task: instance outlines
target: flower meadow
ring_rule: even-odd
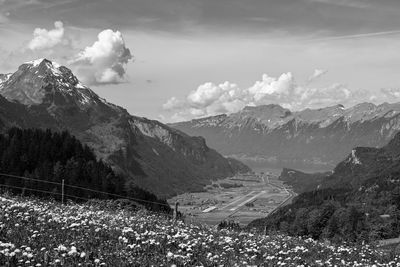
[[[136,210],[111,207],[93,202],[83,204],[69,203],[64,205],[53,201],[17,197],[4,194],[0,196],[0,266],[400,266],[400,257],[393,254],[377,250],[367,245],[361,245],[356,247],[332,245],[310,239],[277,235],[268,236],[246,232],[227,230],[218,230],[211,227],[175,222],[167,216],[143,210]]]

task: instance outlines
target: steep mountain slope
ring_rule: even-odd
[[[291,186],[296,193],[300,193],[314,190],[318,188],[324,180],[327,177],[332,173],[330,172],[307,173],[292,169],[284,168],[283,169],[279,177],[280,180],[284,181],[287,185]]]
[[[175,128],[192,135],[203,136],[209,145],[225,155],[229,155],[241,159],[246,159],[279,167],[302,168],[313,167],[317,169],[331,169],[349,153],[352,147],[361,146],[379,147],[387,143],[400,128],[400,104],[391,104],[385,103],[378,106],[370,103],[362,103],[347,109],[340,105],[313,110],[307,109],[296,112],[292,112],[277,105],[271,105],[252,107],[246,107],[239,112],[228,115],[223,115],[170,124]]]
[[[400,133],[398,133],[388,144],[381,148],[359,147],[353,149],[346,159],[339,163],[335,168],[332,175],[331,175],[321,183],[321,187],[326,188],[339,188],[348,187],[354,189],[358,189],[361,184],[373,177],[388,176],[400,167]]]
[[[0,94],[7,99],[0,98],[0,117],[3,128],[10,126],[50,128],[54,130],[68,130],[83,142],[94,149],[98,157],[103,159],[112,164],[116,170],[120,171],[132,178],[132,182],[149,190],[161,196],[168,196],[190,190],[201,190],[202,186],[212,179],[229,176],[239,171],[249,171],[246,166],[234,160],[224,158],[214,150],[208,148],[203,138],[193,138],[177,130],[171,128],[158,122],[130,115],[125,109],[107,102],[81,83],[77,79],[69,69],[45,59],[40,59],[21,65],[17,71],[11,75],[4,76],[0,85]]]
[[[327,238],[337,240],[345,239],[350,241],[361,240],[372,240],[398,237],[400,233],[400,132],[389,143],[382,148],[357,147],[343,161],[338,164],[331,175],[323,179],[320,183],[319,189],[303,193],[294,198],[292,203],[278,210],[266,218],[254,221],[248,226],[278,230],[296,235],[310,235],[316,238]]]
[[[142,189],[126,183],[126,177],[115,174],[110,166],[97,159],[93,151],[66,131],[60,133],[49,130],[33,129],[23,129],[14,127],[9,129],[4,133],[0,133],[0,172],[7,175],[0,175],[1,189],[5,187],[10,191],[17,194],[43,196],[48,197],[50,191],[54,199],[61,200],[61,182],[65,181],[64,193],[66,199],[74,200],[91,199],[116,199],[112,194],[137,199],[135,205],[140,204],[140,206],[159,211],[171,211],[166,201],[159,199],[154,195]],[[14,175],[40,179],[44,182],[39,183],[24,179],[17,179]],[[78,189],[76,186],[109,193],[111,195]]]

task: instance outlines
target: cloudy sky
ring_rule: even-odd
[[[247,105],[277,103],[292,109],[314,108],[341,103],[347,106],[363,101],[378,103],[400,101],[400,2],[396,0],[113,0],[0,0],[0,72],[12,72],[23,62],[43,57],[56,61],[73,69],[77,76],[101,96],[127,109],[132,114],[161,120],[166,122],[237,111]]]

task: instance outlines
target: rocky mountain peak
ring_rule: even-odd
[[[14,74],[1,76],[0,97],[0,130],[11,125],[25,128],[36,127],[57,130],[67,130],[93,149],[98,157],[111,164],[115,169],[131,178],[130,183],[143,187],[164,197],[173,195],[188,190],[199,190],[212,179],[227,177],[241,171],[248,172],[249,168],[241,163],[226,158],[219,154],[215,150],[208,148],[204,139],[200,137],[192,137],[159,122],[131,115],[123,108],[112,104],[101,98],[89,88],[81,84],[73,74],[71,70],[47,59],[39,59],[22,64]]]
[[[70,69],[50,60],[42,58],[24,63],[20,66],[16,72],[3,78],[3,82],[0,81],[0,94],[10,100],[15,100],[25,105],[36,105],[44,103],[50,105],[56,104],[61,105],[68,103],[75,103],[81,106],[99,99],[96,94],[80,82]]]
[[[383,147],[400,129],[400,103],[385,103],[378,105],[371,103],[361,103],[355,106],[346,108],[342,105],[337,105],[314,109],[306,109],[292,112],[278,105],[269,105],[254,107],[246,107],[240,111],[221,118],[215,126],[201,124],[196,121],[182,122],[172,126],[190,135],[200,135],[206,138],[208,144],[212,147],[217,149],[226,155],[235,156],[242,159],[246,158],[257,164],[262,160],[274,167],[311,168],[315,167],[319,170],[325,170],[331,168],[350,154],[353,147]],[[370,163],[370,152],[360,151],[356,149],[354,153],[359,162],[353,157],[348,163],[354,168],[363,168]],[[399,140],[398,145],[391,144],[391,147],[396,147],[391,154],[394,156],[399,155],[395,150],[400,151],[400,136],[393,141]]]
[[[75,85],[78,83],[78,79],[72,74],[71,70],[57,63],[44,58],[31,61],[25,63],[20,66],[17,72],[21,70],[21,73],[29,74],[33,74],[42,78],[50,78],[59,77],[58,81],[62,78],[66,79],[68,83]]]
[[[279,124],[282,120],[285,121],[291,114],[290,110],[284,108],[279,105],[273,104],[268,105],[252,106],[247,106],[239,112],[230,115],[229,121],[234,124],[242,125],[253,125],[254,123],[258,124],[262,124],[268,127],[272,127],[274,125]]]
[[[292,113],[289,111],[291,110],[286,109],[279,105],[275,104],[267,104],[269,105],[251,106],[247,106],[240,112],[250,114],[255,116],[260,115],[267,114],[265,113],[277,115],[279,116]]]

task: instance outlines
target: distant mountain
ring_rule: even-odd
[[[334,240],[346,240],[350,241],[363,240],[367,241],[398,237],[400,233],[400,132],[387,144],[381,148],[360,147],[353,149],[349,155],[336,166],[332,174],[322,179],[319,183],[318,189],[300,194],[293,199],[292,203],[278,210],[266,218],[253,221],[248,227],[266,227],[270,230],[277,230],[295,235],[309,235],[315,238],[326,238]]]
[[[15,73],[0,76],[0,113],[0,126],[5,129],[11,126],[49,128],[56,130],[68,130],[81,141],[93,148],[98,157],[111,164],[118,171],[132,178],[134,183],[161,196],[169,196],[191,190],[201,190],[204,185],[213,179],[230,176],[240,171],[247,172],[250,168],[235,160],[225,158],[207,146],[203,138],[190,136],[156,121],[130,115],[125,109],[110,103],[103,99],[79,81],[68,68],[61,66],[46,59],[39,59],[21,65]]]
[[[333,169],[333,174],[326,178],[321,184],[321,188],[340,188],[347,187],[353,189],[357,189],[365,182],[374,177],[389,176],[400,168],[400,133],[398,133],[388,144],[381,148],[359,147],[354,148],[348,156]]]
[[[170,124],[171,127],[178,129],[190,135],[203,136],[211,147],[222,153],[236,158],[260,163],[264,165],[268,164],[272,166],[307,169],[307,167],[324,170],[331,169],[349,153],[353,147],[362,146],[379,147],[387,143],[400,128],[400,103],[392,104],[385,103],[377,106],[370,103],[362,103],[346,109],[341,105],[317,109],[306,109],[301,111],[293,112],[278,105],[268,105],[253,107],[246,107],[239,112],[228,115],[221,115],[188,121]]]
[[[283,169],[279,177],[280,180],[284,181],[287,185],[291,186],[296,193],[300,193],[314,190],[320,187],[326,177],[327,177],[332,173],[330,172],[307,173],[292,169],[284,168]]]

